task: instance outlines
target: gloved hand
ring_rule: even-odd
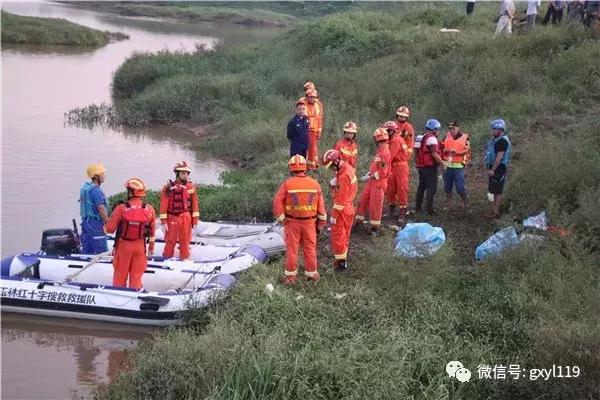
[[[337,186],[337,177],[335,177],[331,179],[329,184],[330,184],[331,187],[333,187]]]
[[[336,223],[336,218],[332,217],[331,216],[329,221],[331,225],[335,225]]]
[[[360,181],[363,182],[367,181],[371,177],[370,173],[368,173],[366,174],[360,178]]]

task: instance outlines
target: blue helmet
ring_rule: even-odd
[[[441,124],[438,120],[434,119],[430,119],[426,122],[425,129],[433,131],[438,130],[441,128]]]
[[[506,125],[504,120],[502,119],[495,119],[497,120],[493,120],[490,124],[490,129],[499,129],[506,130]]]

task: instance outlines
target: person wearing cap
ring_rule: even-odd
[[[426,195],[426,210],[427,214],[431,215],[435,214],[433,207],[435,194],[437,190],[438,171],[438,167],[444,167],[444,163],[441,157],[437,135],[441,127],[440,121],[434,119],[430,119],[426,122],[425,129],[425,133],[420,140],[416,142],[417,154],[416,153],[415,163],[418,171],[419,181],[416,194],[416,201],[415,210],[422,213],[422,205],[424,196]]]
[[[453,187],[456,187],[456,191],[461,198],[465,209],[468,209],[468,201],[465,187],[464,168],[470,160],[470,144],[468,134],[461,132],[458,121],[453,121],[448,126],[449,130],[441,144],[442,154],[442,158],[446,165],[446,168],[443,176],[444,184],[444,191],[446,194],[447,206],[450,207],[452,196]]]
[[[103,230],[103,226],[108,220],[108,202],[104,193],[101,188],[101,184],[105,181],[105,174],[106,170],[102,164],[92,164],[87,167],[87,175],[90,180],[85,182],[81,188],[79,197],[81,222],[81,235],[82,253],[87,254],[98,254],[108,251],[107,242],[107,238]]]
[[[301,155],[306,158],[309,144],[309,121],[306,115],[306,103],[302,101],[298,101],[296,104],[296,112],[293,118],[289,122],[287,126],[287,137],[290,143],[290,157],[296,154]]]
[[[309,144],[306,158],[309,171],[318,168],[318,142],[321,137],[323,125],[323,106],[318,97],[318,93],[314,87],[306,89],[305,96],[298,100],[298,101],[306,103],[307,115],[309,122]]]
[[[358,127],[356,123],[352,121],[349,121],[344,124],[343,129],[343,137],[335,144],[334,149],[340,153],[342,160],[350,164],[354,168],[356,168],[358,159],[358,146],[356,142],[356,136],[358,131]]]
[[[501,213],[500,209],[502,201],[502,196],[507,174],[507,169],[509,164],[512,147],[511,143],[506,133],[506,122],[502,119],[498,119],[490,122],[490,129],[492,138],[488,144],[485,156],[485,164],[488,171],[488,191],[493,200],[492,211],[486,216],[496,219],[500,217]]]

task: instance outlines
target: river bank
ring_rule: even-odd
[[[416,261],[393,257],[391,231],[373,239],[363,231],[352,232],[348,274],[333,274],[327,233],[320,239],[319,252],[322,279],[315,285],[304,282],[292,289],[277,285],[283,270],[283,260],[257,267],[241,277],[239,285],[225,303],[205,311],[193,311],[186,327],[161,334],[133,352],[133,369],[96,393],[98,399],[137,398],[285,399],[494,398],[591,398],[598,395],[600,341],[598,249],[591,238],[599,236],[600,148],[597,133],[600,92],[596,62],[600,54],[599,36],[580,28],[540,27],[528,34],[492,40],[497,5],[478,3],[476,13],[467,18],[461,4],[417,5],[398,14],[360,12],[336,14],[316,21],[304,22],[265,45],[219,50],[203,54],[142,54],[129,58],[114,75],[112,94],[120,99],[116,110],[130,122],[212,124],[215,134],[201,146],[223,157],[253,156],[246,171],[231,173],[231,182],[212,197],[200,191],[202,218],[248,219],[270,215],[272,195],[287,175],[287,142],[284,129],[305,80],[315,82],[325,105],[326,119],[320,150],[328,149],[340,136],[341,125],[351,119],[359,122],[360,174],[366,170],[373,150],[371,135],[378,124],[392,117],[400,103],[411,106],[413,123],[420,132],[426,118],[435,117],[444,123],[456,119],[470,136],[475,160],[467,179],[473,208],[468,215],[453,207],[430,218],[417,218],[444,228],[449,241],[435,257]],[[569,226],[573,235],[565,239],[551,237],[544,247],[525,246],[483,263],[473,262],[474,247],[496,230],[544,207],[555,224]],[[507,187],[505,218],[491,222],[482,217],[487,207],[485,173],[480,167],[482,149],[489,137],[488,122],[499,116],[507,120],[515,154]],[[583,373],[576,379],[533,380],[528,375],[501,381],[479,377],[480,366],[518,365],[520,369],[547,368],[553,365],[578,366]],[[450,360],[460,360],[472,373],[471,383],[463,383],[447,378],[444,367]],[[314,174],[324,188],[332,175],[327,170]],[[443,27],[460,29],[459,34],[438,32]],[[271,296],[263,290],[268,282],[276,286]],[[297,41],[297,37],[311,37],[311,41]]]
[[[112,41],[128,40],[129,35],[119,32],[101,31],[73,23],[64,19],[31,17],[16,15],[2,10],[1,15],[1,23],[2,29],[1,36],[2,43],[46,45],[62,45],[83,47],[88,46],[96,47],[103,46]]]

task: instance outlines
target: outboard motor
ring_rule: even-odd
[[[78,238],[72,229],[64,228],[60,229],[50,229],[43,231],[41,246],[41,251],[42,251],[49,255],[58,255],[63,256],[76,253],[79,253],[79,240]]]

